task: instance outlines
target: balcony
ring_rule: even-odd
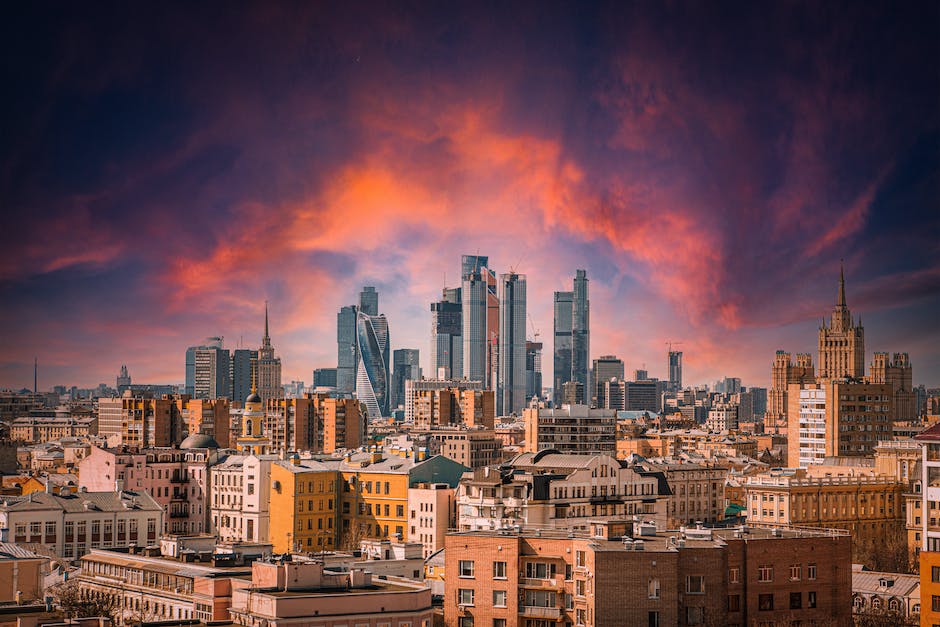
[[[178,501],[187,502],[189,499],[187,493],[183,492],[174,492],[171,496],[171,501]]]
[[[189,512],[186,510],[174,510],[169,513],[170,518],[185,518],[189,517]]]
[[[534,588],[541,589],[556,589],[560,586],[563,586],[563,581],[558,581],[555,579],[544,579],[520,577],[519,583],[520,587],[532,589]]]
[[[528,606],[522,606],[520,612],[523,616],[533,618],[541,618],[557,620],[561,617],[561,610],[556,607]]]
[[[176,484],[185,484],[189,483],[189,476],[184,473],[179,474],[175,474],[170,477],[170,482]]]

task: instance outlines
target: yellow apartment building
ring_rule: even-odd
[[[295,454],[290,460],[274,462],[271,467],[270,513],[270,536],[275,552],[331,550],[336,547],[337,519],[337,471],[323,463],[311,460],[302,460]]]

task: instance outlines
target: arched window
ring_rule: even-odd
[[[874,609],[880,609],[882,606],[882,600],[878,597],[873,597],[871,601],[871,604]]]
[[[888,603],[888,608],[893,611],[900,611],[900,601],[896,598],[891,598]]]
[[[865,602],[864,598],[860,596],[856,596],[853,600],[853,605],[856,610],[860,610],[864,606]]]

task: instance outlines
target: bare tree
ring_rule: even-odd
[[[877,540],[872,539],[862,540],[856,539],[853,543],[853,561],[864,565],[875,571],[904,573],[908,574],[916,572],[908,549],[906,536],[903,529],[895,532],[889,532]]]
[[[916,627],[920,621],[918,616],[911,617],[905,616],[903,611],[884,608],[877,608],[867,607],[861,612],[854,614],[854,623],[855,627]]]
[[[49,591],[60,615],[65,618],[106,617],[114,623],[120,612],[118,599],[113,596],[100,594],[88,594],[82,591],[77,581],[71,580],[51,587]]]

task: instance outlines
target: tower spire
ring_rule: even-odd
[[[264,336],[264,340],[267,341],[269,340],[269,335],[268,312],[268,303],[266,299],[265,304],[265,317]]]
[[[841,308],[846,306],[845,293],[844,270],[844,261],[840,259],[840,273],[839,288],[838,301],[837,305]]]

